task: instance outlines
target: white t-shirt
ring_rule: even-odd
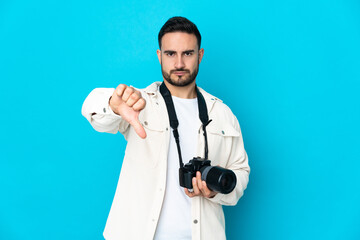
[[[168,157],[167,178],[165,195],[163,204],[154,239],[157,240],[191,240],[191,199],[184,193],[184,188],[179,185],[179,158],[176,143],[172,131],[171,132]],[[196,154],[197,144],[197,136],[201,123],[198,110],[197,98],[193,99],[184,99],[172,96],[172,97],[179,124],[178,128],[181,152],[184,164],[189,162]]]

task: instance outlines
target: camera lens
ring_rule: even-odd
[[[223,177],[220,181],[222,187],[224,188],[228,188],[230,181],[229,182],[229,177],[225,176],[226,177]]]
[[[236,184],[236,176],[233,171],[221,167],[215,166],[206,166],[208,167],[204,167],[200,170],[202,175],[202,180],[203,180],[207,183],[208,188],[216,192],[221,192],[219,193],[227,194],[229,193],[235,188]]]

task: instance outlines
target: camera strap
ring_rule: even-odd
[[[169,117],[170,125],[173,130],[173,134],[177,145],[179,160],[180,167],[184,166],[182,159],[178,129],[179,124],[175,109],[171,95],[170,91],[169,91],[164,82],[160,85],[160,92],[162,95],[165,101]],[[205,143],[205,159],[208,159],[208,146],[207,139],[206,126],[213,120],[209,120],[206,103],[204,98],[197,86],[195,86],[198,100],[199,117],[202,123],[203,135],[204,135]]]

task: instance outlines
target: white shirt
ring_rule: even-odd
[[[168,157],[167,178],[164,200],[154,239],[157,240],[191,240],[191,200],[184,192],[184,188],[179,185],[179,159],[177,147],[174,136],[171,132]],[[197,98],[193,99],[184,99],[173,96],[172,98],[179,123],[178,129],[179,135],[182,158],[184,164],[188,163],[193,157],[196,157],[197,141],[198,130],[201,125],[201,121],[199,119],[199,113],[198,109]]]

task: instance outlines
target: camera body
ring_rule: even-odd
[[[229,193],[235,188],[236,184],[236,176],[234,172],[228,169],[223,168],[218,166],[211,166],[211,161],[203,158],[195,157],[186,164],[183,167],[179,168],[179,176],[180,186],[185,188],[192,189],[193,187],[192,182],[192,178],[196,176],[196,172],[200,171],[201,175],[201,179],[205,181],[209,189],[213,191],[225,194]]]

